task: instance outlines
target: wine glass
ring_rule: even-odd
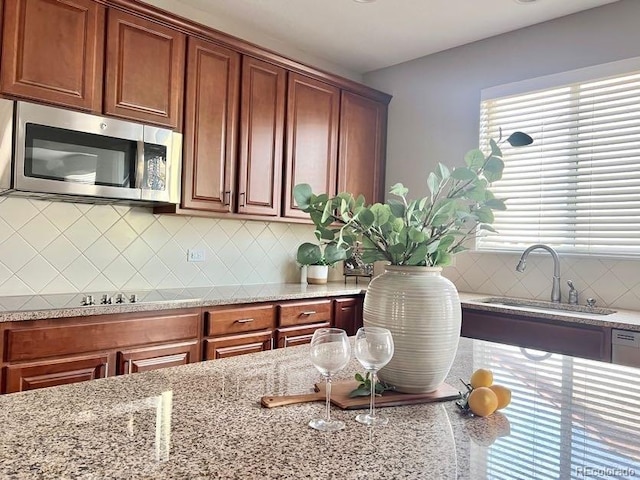
[[[357,359],[370,375],[371,387],[371,392],[369,413],[364,413],[357,415],[356,420],[361,423],[368,425],[384,425],[388,422],[387,418],[381,415],[376,415],[374,398],[375,396],[375,387],[378,370],[386,365],[392,358],[394,351],[394,345],[390,330],[379,327],[361,327],[356,334],[355,343],[355,356]]]
[[[350,360],[351,352],[351,347],[345,331],[341,329],[331,328],[321,328],[314,331],[311,343],[311,361],[325,378],[326,394],[326,418],[314,419],[309,422],[309,426],[315,429],[323,431],[335,431],[345,428],[344,422],[337,420],[331,420],[330,413],[331,377],[345,367]]]

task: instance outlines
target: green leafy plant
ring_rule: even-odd
[[[361,241],[362,260],[366,263],[382,260],[395,265],[420,266],[445,266],[451,263],[452,255],[467,249],[464,242],[481,230],[495,231],[490,225],[494,220],[493,210],[502,210],[506,208],[503,200],[495,198],[489,187],[492,182],[501,179],[504,166],[500,145],[503,141],[501,136],[497,141],[491,140],[489,153],[485,155],[480,149],[471,150],[465,156],[465,165],[452,170],[440,163],[426,178],[428,193],[424,197],[414,200],[407,199],[408,189],[401,183],[394,184],[389,192],[395,197],[385,203],[365,204],[365,198],[361,195],[356,198],[350,193],[341,193],[332,198],[325,194],[314,194],[308,184],[295,185],[294,194],[298,206],[310,216],[316,228],[316,236],[323,241],[335,244],[336,248],[349,248],[357,241]],[[532,143],[531,137],[522,132],[515,132],[504,140],[513,146],[523,146]]]
[[[359,373],[355,373],[355,378],[359,383],[358,387],[350,392],[348,396],[352,398],[360,396],[369,396],[371,393],[371,381],[370,372],[366,372],[364,377]],[[377,380],[375,386],[375,395],[381,395],[385,391],[394,390],[395,387],[379,380]]]
[[[339,261],[346,260],[350,254],[350,249],[348,245],[344,244],[340,245],[335,241],[331,241],[320,245],[307,242],[301,244],[298,248],[296,259],[299,264],[304,265],[326,265],[330,266]]]

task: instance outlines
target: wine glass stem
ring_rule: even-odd
[[[330,407],[331,385],[331,378],[329,375],[325,377],[326,391],[326,422],[330,422]]]
[[[369,414],[372,419],[375,418],[375,404],[374,400],[375,396],[376,372],[376,370],[371,370],[371,385],[370,406],[370,410]]]

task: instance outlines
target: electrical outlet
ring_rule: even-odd
[[[205,251],[202,249],[188,249],[187,252],[187,261],[190,262],[204,262],[205,260]]]

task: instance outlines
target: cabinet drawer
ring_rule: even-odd
[[[239,307],[211,310],[205,312],[206,324],[205,336],[212,336],[223,335],[253,331],[258,330],[271,329],[275,327],[275,305],[264,305],[262,306],[255,306]]]
[[[69,321],[61,319],[42,327],[32,326],[20,327],[6,332],[6,340],[5,361],[12,362],[39,359],[97,351],[101,351],[132,346],[199,338],[200,311],[182,313],[145,315],[133,315],[127,314],[106,316]]]
[[[332,318],[332,300],[321,300],[317,301],[292,302],[280,305],[279,318],[279,326],[284,327],[323,322],[331,322]]]

